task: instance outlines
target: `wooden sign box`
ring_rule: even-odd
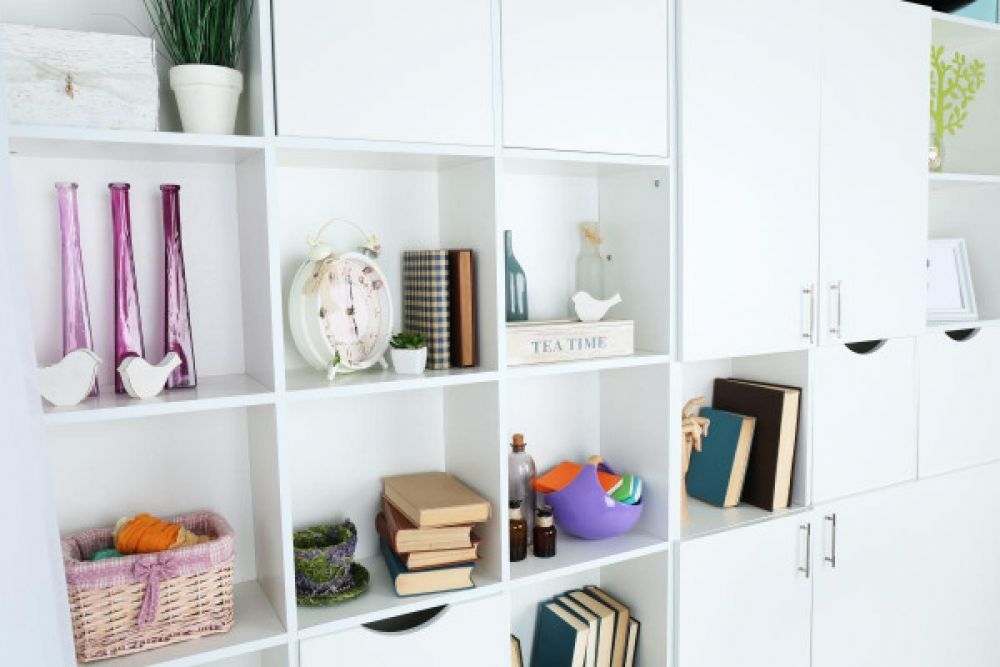
[[[506,327],[507,347],[507,365],[511,366],[632,355],[634,351],[634,320],[617,320],[593,322],[585,322],[566,320],[508,323]]]

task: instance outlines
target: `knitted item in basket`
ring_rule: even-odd
[[[231,528],[220,516],[206,511],[169,518],[196,533],[216,537],[212,541],[159,553],[128,556],[91,561],[92,554],[113,545],[113,531],[109,529],[88,530],[62,539],[62,546],[78,661],[85,662],[132,653],[228,630],[233,623],[232,574],[234,537]]]

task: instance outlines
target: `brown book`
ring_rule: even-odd
[[[472,545],[465,548],[416,551],[405,553],[398,552],[393,546],[390,538],[385,514],[379,513],[376,520],[377,531],[382,538],[388,542],[390,546],[408,570],[418,570],[449,565],[473,563],[478,559],[478,548],[480,541],[476,535],[471,535]]]
[[[404,515],[411,523],[420,528],[461,525],[487,521],[490,517],[490,503],[449,474],[442,472],[422,473],[383,477],[383,493],[390,503]]]
[[[477,342],[474,254],[471,249],[448,250],[449,300],[450,359],[452,367],[472,367],[478,365],[478,340]]]
[[[716,379],[713,388],[713,408],[755,417],[756,421],[742,494],[742,501],[770,511],[787,508],[790,503],[792,475],[796,445],[801,392],[799,388],[767,384],[734,379]]]
[[[629,607],[625,605],[596,586],[585,586],[584,592],[615,611],[615,630],[612,650],[611,667],[624,667],[626,658],[630,611]]]
[[[416,551],[429,551],[459,549],[466,549],[473,546],[471,536],[472,524],[468,524],[433,528],[418,528],[403,515],[386,497],[382,498],[382,510],[387,526],[387,539],[395,552],[404,554]]]

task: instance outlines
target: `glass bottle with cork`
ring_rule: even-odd
[[[525,450],[526,445],[523,434],[517,433],[512,435],[511,451],[508,458],[509,501],[521,500],[521,510],[527,524],[528,543],[531,539],[536,506],[535,492],[532,484],[536,476],[536,466],[531,456]]]

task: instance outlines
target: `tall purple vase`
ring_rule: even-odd
[[[77,183],[59,182],[55,184],[58,194],[59,215],[61,235],[63,350],[64,355],[82,348],[93,350],[93,342],[85,277],[83,269],[77,197]],[[100,393],[96,376],[90,396],[96,396]]]
[[[197,383],[192,331],[191,327],[181,235],[179,204],[179,184],[162,184],[161,189],[165,246],[164,353],[177,352],[182,362],[170,375],[167,382],[167,388],[195,387]]]
[[[114,234],[115,292],[115,385],[116,393],[125,393],[125,388],[117,369],[123,360],[132,356],[145,356],[139,303],[137,293],[132,246],[129,194],[130,185],[126,183],[109,183]]]

